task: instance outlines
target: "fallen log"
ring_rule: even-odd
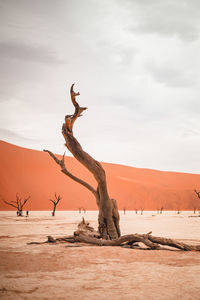
[[[184,251],[200,251],[200,245],[189,245],[174,239],[153,236],[151,235],[152,231],[146,234],[136,234],[138,233],[132,234],[124,235],[116,239],[112,240],[101,239],[97,232],[90,226],[88,221],[87,223],[83,218],[82,222],[78,224],[78,229],[74,233],[74,235],[67,236],[55,238],[51,236],[47,237],[47,241],[43,242],[32,242],[27,244],[32,245],[30,244],[59,243],[63,242],[72,243],[78,243],[94,245],[99,246],[119,246],[128,248],[139,249],[162,250],[170,250],[171,248],[175,248]],[[139,245],[143,244],[144,246]]]

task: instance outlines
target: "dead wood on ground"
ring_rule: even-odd
[[[83,217],[83,221],[79,223],[77,229],[74,233],[74,235],[67,236],[55,238],[51,236],[47,237],[47,241],[43,242],[34,242],[28,243],[29,245],[36,244],[41,244],[48,243],[52,244],[61,243],[74,243],[79,244],[79,242],[83,246],[88,244],[98,246],[119,246],[129,248],[138,249],[161,250],[169,250],[173,248],[178,249],[184,251],[200,251],[200,245],[190,245],[179,241],[174,239],[153,236],[151,232],[144,234],[136,234],[138,233],[132,234],[124,235],[116,239],[110,240],[102,239],[97,231],[95,231],[93,227],[89,226],[89,222],[85,221]]]

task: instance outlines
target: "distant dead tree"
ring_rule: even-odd
[[[200,200],[200,191],[198,191],[195,189],[194,191]]]
[[[195,215],[197,208],[198,210],[199,205],[196,204],[195,206],[195,202],[193,205],[193,210]],[[194,191],[198,198],[200,199],[200,191],[198,191],[195,189]]]
[[[133,203],[135,214],[138,214],[139,209],[138,208],[140,205],[140,200],[136,198],[135,197],[135,200],[133,195],[132,197],[134,200],[133,199]]]
[[[86,210],[84,207],[81,207],[79,208],[79,212],[80,214],[82,210],[85,214]]]
[[[7,201],[3,199],[5,198],[2,198],[2,199],[4,203],[13,207],[17,209],[17,216],[22,216],[23,214],[23,208],[27,202],[30,198],[32,196],[28,196],[27,198],[22,199],[22,197],[20,198],[17,193],[16,196],[16,200],[14,201]]]
[[[175,201],[176,213],[179,214],[181,213],[181,203],[179,199],[176,199]]]
[[[197,208],[196,206],[193,206],[193,212],[195,215]]]
[[[163,206],[163,202],[161,198],[157,199],[157,214],[162,214],[164,207]]]
[[[62,198],[59,194],[57,197],[56,193],[54,194],[55,198],[54,200],[50,199],[49,200],[53,203],[53,207],[52,216],[56,216],[55,215],[56,208],[58,204]]]

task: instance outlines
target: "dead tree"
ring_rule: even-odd
[[[86,211],[87,210],[83,207],[80,207],[79,209],[79,213],[81,213],[81,211],[83,211],[85,215]]]
[[[198,191],[195,189],[194,191],[200,200],[200,191]]]
[[[33,242],[29,244],[55,243],[57,242],[80,243],[87,243],[102,246],[121,246],[133,248],[140,248],[138,242],[143,244],[150,249],[167,249],[160,246],[161,245],[178,248],[178,249],[188,251],[200,251],[200,245],[189,245],[175,240],[152,236],[150,232],[146,234],[133,234],[120,236],[119,215],[116,200],[110,198],[108,192],[105,172],[100,163],[94,159],[87,153],[82,148],[73,135],[73,125],[76,120],[86,108],[84,107],[80,107],[75,98],[80,94],[73,91],[73,84],[71,90],[71,99],[75,109],[74,115],[67,115],[65,118],[65,122],[62,128],[62,133],[66,142],[66,146],[76,159],[88,169],[93,175],[97,184],[96,188],[95,188],[83,180],[75,176],[67,170],[64,159],[65,153],[61,159],[58,159],[50,150],[43,150],[48,153],[60,167],[63,173],[89,190],[95,196],[97,205],[99,209],[99,214],[98,223],[99,221],[98,233],[91,227],[90,227],[88,222],[83,221],[79,224],[78,229],[73,235],[54,239],[53,237],[49,236],[47,242]],[[141,213],[143,214],[144,209],[142,206]]]
[[[16,199],[15,201],[11,201],[9,202],[3,199],[5,198],[2,198],[2,199],[4,203],[13,207],[17,209],[17,216],[22,216],[23,214],[23,208],[27,202],[30,198],[30,196],[27,196],[29,197],[23,199],[18,196],[18,194],[16,194]]]
[[[162,214],[163,210],[163,206],[159,207],[161,208],[157,208],[157,214]]]
[[[58,197],[55,192],[54,197],[55,195],[55,200],[49,199],[53,204],[53,207],[52,216],[56,216],[55,215],[56,208],[59,202],[62,198],[59,194]]]
[[[199,205],[194,203],[193,206],[194,215],[196,213],[196,209],[197,210]],[[200,201],[200,191],[198,191],[195,189],[194,191],[197,196],[199,199]]]
[[[93,158],[86,152],[84,151],[79,143],[73,134],[73,126],[75,122],[78,117],[82,116],[82,112],[88,108],[84,107],[80,107],[77,101],[76,102],[76,97],[80,95],[79,93],[75,93],[73,89],[74,88],[74,84],[70,88],[71,100],[73,105],[75,109],[74,114],[65,116],[65,122],[62,127],[62,133],[66,143],[65,144],[67,148],[77,160],[91,172],[96,180],[97,186],[96,188],[92,187],[91,185],[79,178],[71,174],[66,168],[64,160],[64,154],[60,161],[51,151],[43,150],[48,153],[61,168],[61,171],[72,179],[81,184],[89,190],[95,196],[97,205],[99,209],[99,214],[98,218],[99,230],[101,237],[105,239],[115,239],[120,237],[119,215],[116,200],[110,198],[108,191],[105,171],[100,163]]]

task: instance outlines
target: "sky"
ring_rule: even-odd
[[[75,122],[73,132],[85,151],[92,155],[96,160],[142,168],[193,173],[200,174],[200,57],[199,53],[200,45],[200,1],[196,0],[80,0],[0,0],[0,139],[23,147],[40,150],[47,149],[55,153],[63,154],[66,149],[61,131],[65,115],[74,113],[69,92],[71,84],[75,83],[74,90],[80,92],[78,99],[80,106],[88,107],[83,116]],[[71,155],[67,149],[66,155]]]

